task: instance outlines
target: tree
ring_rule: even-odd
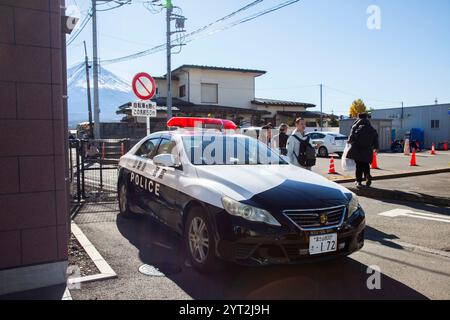
[[[359,117],[358,116],[358,114],[367,112],[367,108],[363,101],[360,99],[356,99],[352,104],[349,111],[350,115],[350,117],[355,118]]]
[[[330,116],[329,126],[332,127],[339,127],[339,120],[338,116],[334,115],[334,114],[333,112]]]

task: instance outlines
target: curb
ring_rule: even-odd
[[[440,206],[446,207],[450,207],[450,198],[433,196],[425,194],[395,190],[380,189],[371,187],[372,188],[364,188],[358,189],[354,187],[348,187],[349,190],[360,196],[371,198],[378,198],[394,200],[415,202]]]
[[[71,225],[71,229],[72,233],[86,252],[96,266],[100,273],[98,274],[87,276],[75,278],[69,278],[67,282],[71,285],[80,283],[87,282],[117,278],[117,275],[93,245],[84,234],[80,228],[72,221]]]
[[[412,172],[404,172],[385,175],[378,176],[374,176],[372,177],[372,181],[388,180],[398,178],[409,177],[426,175],[444,173],[450,172],[450,167],[445,167],[447,168],[443,168],[427,170]],[[356,180],[353,178],[341,178],[343,179],[339,179],[333,180],[329,179],[330,181],[341,184],[342,183],[346,183],[353,182]]]

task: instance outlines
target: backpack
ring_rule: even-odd
[[[303,167],[310,167],[315,166],[316,162],[316,151],[310,144],[310,137],[307,137],[306,140],[301,139],[295,135],[291,135],[300,142],[299,154],[298,155],[294,153],[294,154],[297,159],[299,164]]]

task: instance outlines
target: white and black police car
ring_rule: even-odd
[[[150,214],[182,236],[192,265],[200,271],[213,271],[220,259],[248,265],[284,264],[315,261],[346,256],[362,248],[364,241],[365,215],[355,195],[345,188],[319,175],[291,165],[264,144],[250,137],[235,133],[236,126],[232,121],[207,118],[173,118],[168,121],[169,131],[154,133],[143,139],[119,160],[118,193],[120,212],[124,217],[145,213]],[[210,129],[218,126],[220,130]]]

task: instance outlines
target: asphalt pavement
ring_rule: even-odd
[[[366,243],[362,251],[340,260],[305,265],[253,268],[229,265],[222,271],[212,275],[199,274],[188,265],[179,238],[148,216],[128,220],[117,216],[116,204],[87,204],[74,220],[118,275],[117,279],[82,284],[81,290],[71,290],[73,299],[357,299],[450,299],[450,209],[411,203],[392,202],[361,198],[360,201],[367,214],[367,225]],[[369,266],[373,268],[379,267],[381,271],[381,288],[377,290],[368,290],[367,283],[370,271]],[[165,276],[159,277],[142,275],[138,270],[144,263],[158,268]]]

